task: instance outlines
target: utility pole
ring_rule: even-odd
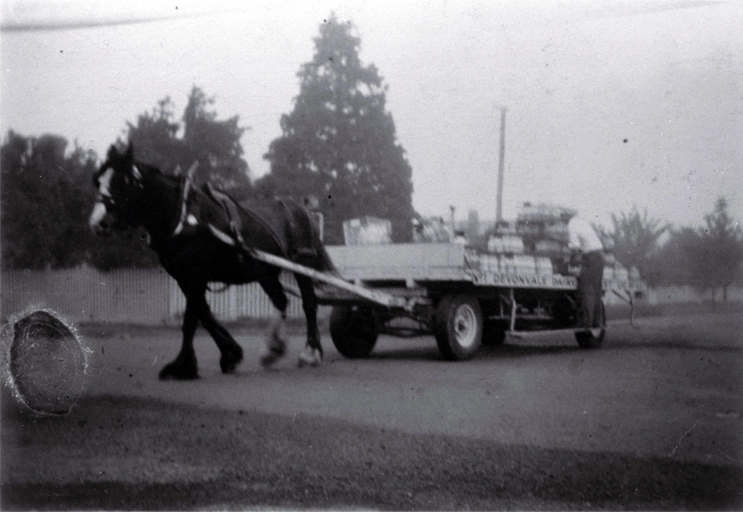
[[[500,107],[501,113],[500,138],[499,157],[497,192],[496,217],[496,221],[499,222],[502,220],[502,205],[503,193],[504,171],[505,136],[505,131],[506,107]]]

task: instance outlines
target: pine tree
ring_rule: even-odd
[[[299,198],[313,196],[320,200],[320,207],[325,216],[325,240],[331,244],[343,243],[343,220],[365,216],[379,217],[391,220],[394,242],[408,241],[411,237],[412,201],[412,170],[406,159],[404,148],[397,142],[394,120],[386,109],[386,87],[375,65],[364,66],[359,58],[360,38],[354,35],[355,28],[350,22],[342,23],[333,15],[320,26],[320,35],[315,40],[315,54],[311,62],[302,65],[299,72],[300,90],[292,112],[281,117],[282,136],[273,141],[265,157],[271,164],[271,172],[260,180],[259,187],[272,194],[285,194]]]

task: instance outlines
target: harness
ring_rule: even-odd
[[[289,256],[289,245],[281,240],[270,225],[260,216],[248,209],[242,207],[226,193],[216,188],[209,183],[203,185],[202,190],[209,199],[221,207],[224,222],[227,227],[226,231],[211,222],[205,222],[189,211],[189,197],[193,188],[193,175],[199,164],[195,161],[183,177],[181,189],[179,218],[171,237],[181,236],[186,225],[195,226],[199,224],[205,224],[213,236],[222,242],[239,250],[244,253],[250,254],[252,251],[250,246],[246,244],[242,232],[243,224],[242,215],[247,215],[267,232],[280,249],[285,258]],[[279,201],[286,211],[292,230],[295,226],[292,215],[288,207],[283,201]],[[291,228],[287,236],[291,243]]]
[[[193,180],[193,175],[198,167],[198,162],[194,162],[184,176],[181,187],[180,213],[178,222],[171,236],[173,237],[179,235],[182,231],[186,222],[189,221],[189,224],[195,225],[197,222],[194,216],[189,220],[187,210],[188,200]],[[176,172],[180,171],[180,166],[177,166]]]
[[[229,233],[226,233],[209,222],[207,226],[213,235],[225,243],[236,247],[245,248],[245,243],[241,231],[242,225],[242,221],[240,217],[240,210],[237,204],[226,194],[219,190],[214,188],[210,183],[206,183],[203,188],[207,195],[215,202],[220,205],[224,214],[228,227]]]

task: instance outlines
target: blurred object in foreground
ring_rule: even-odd
[[[18,400],[33,411],[40,414],[64,414],[70,411],[84,391],[87,366],[87,350],[79,339],[74,329],[58,318],[55,313],[48,310],[35,310],[11,321],[6,332],[11,338],[9,348],[6,353],[8,372],[7,382]]]

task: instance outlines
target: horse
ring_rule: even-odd
[[[162,266],[175,280],[187,299],[182,328],[182,346],[175,359],[163,367],[159,374],[160,379],[188,380],[198,378],[198,365],[193,346],[194,334],[200,321],[220,350],[220,368],[223,373],[233,373],[244,357],[242,348],[214,316],[206,300],[209,283],[235,285],[258,282],[280,314],[270,326],[265,348],[260,360],[264,367],[270,366],[285,354],[287,342],[282,332],[288,303],[287,296],[279,278],[281,269],[251,257],[251,250],[256,249],[320,271],[337,275],[335,268],[319,237],[317,226],[310,211],[295,201],[276,198],[251,198],[238,203],[225,193],[208,185],[199,188],[192,185],[188,174],[177,176],[166,175],[154,166],[135,160],[131,141],[126,150],[120,152],[115,145],[111,146],[104,161],[92,177],[97,196],[88,222],[95,235],[108,235],[117,230],[143,227]],[[307,326],[306,345],[299,357],[298,366],[317,366],[322,362],[323,350],[317,324],[317,300],[312,278],[295,273]]]

